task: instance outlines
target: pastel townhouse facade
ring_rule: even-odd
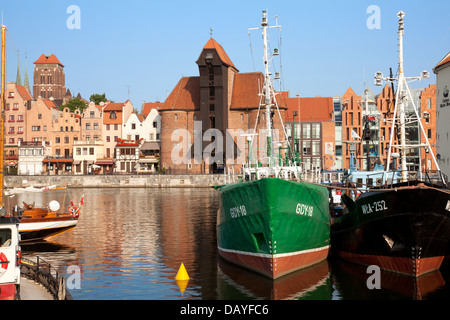
[[[99,159],[104,158],[104,148],[103,141],[99,140],[81,140],[79,141],[74,141],[73,148],[73,168],[72,173],[76,175],[87,174],[91,174],[97,172],[100,167],[94,163]]]
[[[140,148],[141,141],[137,140],[125,140],[119,139],[116,145],[115,152],[116,150],[115,161],[116,167],[115,172],[117,173],[126,174],[136,172],[140,156]]]
[[[52,129],[51,127],[53,119],[57,117],[61,112],[54,102],[50,100],[44,99],[42,97],[39,97],[31,104],[31,108],[27,109],[26,116],[26,120],[25,124],[26,130],[25,141],[30,141],[37,142],[46,141],[51,142],[52,133]]]
[[[43,141],[41,142],[19,142],[18,147],[18,157],[19,161],[18,170],[18,175],[40,175],[45,173],[44,168],[44,161],[46,157],[51,155],[51,149],[49,141]]]
[[[6,88],[6,96],[5,113],[4,117],[5,121],[4,139],[5,145],[4,151],[5,159],[5,165],[8,167],[16,167],[18,159],[18,145],[25,140],[26,124],[26,111],[31,108],[31,104],[33,103],[32,98],[25,86],[17,85],[16,82],[8,82]]]
[[[160,142],[159,144],[161,123],[159,113],[156,108],[143,109],[149,113],[146,114],[142,113],[140,114],[132,113],[124,125],[123,140],[115,146],[121,151],[116,151],[116,167],[119,172],[130,172],[126,169],[131,167],[126,162],[135,163],[132,170],[141,173],[152,173],[156,171],[158,167],[160,148]],[[133,148],[136,148],[135,152],[131,152],[125,149],[130,143],[136,143]]]
[[[145,133],[146,129],[144,126],[145,116],[141,114],[138,114],[134,112],[132,112],[128,119],[127,119],[123,125],[122,135],[120,138],[124,140],[134,141],[138,141],[141,139],[145,139],[144,131]]]
[[[71,173],[73,169],[73,148],[74,142],[81,140],[81,117],[80,112],[77,108],[73,114],[67,106],[52,121],[51,135],[52,157],[45,158],[45,161],[54,174],[56,175],[64,173]]]
[[[101,173],[114,172],[115,164],[114,158],[116,153],[115,152],[116,145],[123,133],[123,125],[129,118],[133,111],[133,104],[128,100],[123,103],[116,103],[106,102],[102,112],[103,120],[102,137],[105,151],[103,159],[97,159],[95,164],[102,167]]]
[[[81,140],[86,141],[102,141],[103,122],[102,111],[103,107],[103,103],[100,105],[95,105],[95,102],[90,102],[86,108],[81,115]]]

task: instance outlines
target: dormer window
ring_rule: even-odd
[[[117,119],[117,116],[115,111],[111,111],[110,115],[110,119]]]

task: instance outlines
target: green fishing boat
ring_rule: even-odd
[[[216,187],[220,194],[220,206],[217,218],[217,232],[218,252],[224,259],[274,279],[294,271],[320,262],[327,258],[330,244],[329,194],[326,187],[301,180],[300,168],[297,161],[280,161],[274,157],[272,145],[272,129],[271,116],[272,108],[277,106],[268,68],[267,41],[267,13],[263,11],[262,25],[264,44],[265,77],[264,90],[264,104],[268,131],[267,144],[267,154],[268,162],[266,166],[252,165],[249,155],[247,164],[242,167],[241,182]]]

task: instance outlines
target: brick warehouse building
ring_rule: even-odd
[[[243,163],[237,159],[243,155],[247,155],[245,138],[239,134],[230,138],[227,130],[240,130],[244,133],[265,128],[264,108],[258,113],[260,102],[259,94],[262,90],[264,78],[261,72],[241,73],[234,65],[222,46],[211,37],[204,47],[196,62],[199,68],[199,76],[182,77],[160,108],[161,122],[161,166],[169,173],[213,173],[225,165]],[[208,160],[198,155],[210,145],[214,138],[208,137],[207,133],[210,128],[216,128],[222,133],[223,141],[223,155],[211,153],[217,160],[214,164],[209,164]],[[274,109],[273,128],[283,133],[278,112]],[[184,152],[190,160],[174,163],[173,154],[182,156]],[[286,107],[280,106],[280,113],[284,122]],[[189,137],[180,136],[186,129],[189,133]],[[203,141],[201,146],[194,145],[194,141]],[[227,138],[232,141],[231,145],[226,143]],[[226,159],[227,155],[234,157]],[[174,153],[173,151],[182,150]]]
[[[385,167],[388,154],[389,139],[392,129],[390,120],[394,112],[395,102],[395,95],[392,89],[389,85],[385,85],[382,90],[377,96],[373,95],[368,96],[369,103],[365,106],[365,96],[358,96],[350,87],[345,93],[342,98],[344,107],[342,111],[342,140],[344,141],[343,152],[343,168],[349,168],[350,156],[348,141],[359,142],[356,146],[356,158],[358,165],[361,169],[366,170],[366,159],[367,155],[366,142],[363,137],[364,131],[364,124],[363,117],[365,113],[365,109],[368,108],[367,114],[374,120],[369,121],[371,125],[370,158],[370,168],[373,169],[375,161],[379,159]],[[432,84],[425,88],[415,89],[411,90],[421,121],[433,152],[436,156],[436,85]],[[431,155],[422,148],[412,148],[406,152],[407,160],[408,170],[413,171],[417,171],[420,166],[422,170],[436,170],[434,163],[431,159]],[[425,143],[425,140],[417,125],[417,124],[407,127],[407,138],[409,143]],[[405,107],[407,116],[413,114],[412,104],[410,103]],[[397,131],[396,126],[394,129],[393,144],[398,144]],[[352,131],[354,131],[361,139],[352,137]],[[398,152],[393,147],[391,152]]]

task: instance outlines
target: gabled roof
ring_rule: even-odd
[[[237,70],[237,69],[234,65],[229,57],[221,45],[215,40],[211,37],[207,43],[205,45],[203,49],[215,49],[217,52],[222,62],[228,66],[230,66]]]
[[[64,67],[64,66],[58,59],[54,54],[49,55],[45,55],[43,54],[33,63],[36,64],[58,64]]]
[[[150,113],[152,109],[157,109],[157,108],[162,106],[164,104],[161,102],[157,101],[155,102],[151,102],[143,103],[142,110],[142,114],[146,116]]]

